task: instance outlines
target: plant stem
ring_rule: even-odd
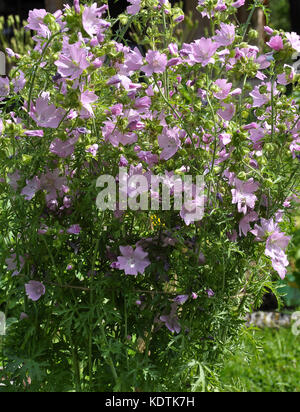
[[[248,30],[248,28],[250,24],[255,11],[257,6],[257,1],[255,0],[250,13],[246,22],[246,24],[242,39],[242,43],[244,41]]]

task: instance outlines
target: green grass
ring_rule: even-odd
[[[223,391],[232,392],[300,392],[300,336],[293,336],[291,329],[282,329],[278,330],[268,329],[253,331],[247,331],[243,341],[243,349],[237,353],[229,356],[226,362],[220,378]]]

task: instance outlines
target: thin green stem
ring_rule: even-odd
[[[27,107],[28,113],[30,110],[31,100],[34,84],[35,80],[38,70],[39,67],[47,50],[48,47],[54,38],[60,34],[62,32],[58,32],[54,34],[48,39],[48,40],[42,52],[41,56],[39,60],[34,67],[33,70],[30,80],[30,86],[28,98],[28,103]]]
[[[250,24],[255,11],[257,6],[257,0],[255,0],[250,13],[246,22],[246,23],[242,38],[242,42],[244,41]]]

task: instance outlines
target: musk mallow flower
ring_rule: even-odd
[[[278,51],[282,50],[284,46],[282,37],[278,35],[277,36],[273,36],[270,40],[270,41],[266,43],[269,47],[276,51]]]
[[[87,91],[82,92],[80,97],[80,101],[82,105],[82,109],[79,115],[83,118],[87,118],[94,117],[94,113],[93,111],[92,104],[96,102],[98,100],[98,96],[90,90],[85,90]]]
[[[228,83],[226,79],[217,79],[214,83],[215,86],[217,86],[218,90],[217,92],[214,92],[214,97],[220,100],[223,100],[227,98],[231,90],[232,84],[233,83]]]
[[[202,38],[194,41],[191,45],[191,54],[189,54],[190,61],[193,65],[195,63],[199,63],[204,67],[210,63],[214,63],[215,61],[213,57],[215,54],[219,46],[219,44],[211,40],[212,39],[202,37]]]
[[[232,5],[233,7],[237,8],[241,7],[245,5],[245,0],[239,0],[235,1]]]
[[[30,300],[35,301],[39,300],[41,296],[45,294],[45,286],[41,282],[33,280],[30,280],[29,282],[25,284],[25,288],[26,294]]]
[[[143,251],[142,247],[137,246],[134,250],[132,246],[120,246],[120,251],[122,255],[118,256],[117,260],[116,265],[119,270],[124,270],[126,275],[133,275],[137,276],[138,273],[143,274],[146,268],[150,265],[150,261],[147,257],[148,253]]]
[[[87,6],[86,5],[82,14],[82,22],[84,30],[88,33],[90,37],[92,37],[98,33],[104,27],[106,27],[106,22],[101,19],[102,14],[108,9],[108,5],[104,5],[100,7],[98,7],[97,3],[93,3],[90,7]]]
[[[266,241],[265,255],[271,259],[272,265],[274,269],[279,275],[283,279],[285,276],[287,271],[286,268],[289,263],[285,251],[290,241],[290,237],[281,232],[277,222],[272,219],[268,219],[260,218],[260,226],[255,223],[254,229],[250,231],[255,237],[255,241]]]
[[[273,83],[269,82],[267,83],[263,83],[259,86],[255,86],[255,87],[251,93],[249,93],[249,96],[251,96],[253,100],[252,108],[253,107],[260,107],[267,103],[271,100],[272,94],[272,87],[273,89],[273,96],[277,96],[279,92],[276,86],[276,82]],[[264,88],[265,86],[266,90],[266,93],[261,93],[262,87]]]
[[[166,55],[157,51],[151,50],[149,51],[148,51],[146,55],[146,59],[147,65],[142,66],[141,70],[149,77],[150,76],[154,73],[162,73],[166,70],[168,60]]]
[[[299,53],[300,53],[300,37],[297,33],[293,32],[289,33],[285,33],[286,36],[292,48]]]
[[[260,221],[260,226],[256,224],[255,223],[254,229],[250,231],[255,237],[255,241],[263,241],[271,234],[279,231],[280,230],[277,222],[272,219],[268,219],[261,218]]]
[[[292,82],[294,78],[296,73],[294,68],[293,67],[288,65],[284,65],[285,72],[277,76],[277,82],[282,85],[286,85],[285,86]]]
[[[124,62],[123,64],[118,66],[119,68],[119,74],[128,76],[132,75],[135,71],[139,71],[140,69],[143,65],[143,57],[138,47],[136,47],[132,50],[126,51],[124,54]]]
[[[193,199],[184,202],[182,207],[180,211],[180,216],[184,221],[187,226],[188,226],[193,223],[202,219],[204,212],[203,213],[204,205],[203,207],[204,202],[204,199],[198,196]]]
[[[180,333],[181,329],[181,327],[178,320],[177,311],[178,304],[175,301],[171,306],[171,312],[167,315],[163,315],[159,318],[165,325],[170,332],[175,333],[173,332]]]
[[[68,228],[66,232],[69,234],[73,234],[76,235],[80,234],[81,230],[82,230],[79,224],[75,224],[73,225],[72,225]]]
[[[257,198],[254,194],[259,188],[259,183],[255,182],[253,178],[251,178],[247,181],[242,181],[236,178],[234,182],[235,188],[231,190],[232,194],[232,203],[237,204],[239,213],[247,214],[247,208],[254,209]]]
[[[272,82],[267,82],[269,83],[263,83],[260,85],[255,87],[251,93],[249,95],[253,98],[253,102],[252,107],[260,107],[267,103],[271,100],[272,90],[273,87],[273,94],[275,97],[279,93],[276,87],[276,81],[272,86]],[[262,88],[266,88],[266,92],[262,94]]]
[[[227,8],[226,4],[223,2],[226,0],[218,0],[218,2],[215,8],[216,11],[225,11]]]
[[[189,296],[190,295],[179,295],[177,296],[172,300],[178,304],[182,305],[188,300]]]
[[[48,12],[44,9],[34,9],[29,11],[28,22],[27,26],[25,26],[25,29],[37,31],[38,36],[45,37],[50,37],[51,33],[51,32],[47,26],[44,22],[44,19]]]
[[[177,152],[181,145],[181,142],[179,136],[179,129],[175,128],[170,129],[165,127],[162,132],[163,133],[158,136],[158,141],[160,148],[162,148],[163,149],[160,155],[160,159],[163,160],[167,160],[174,156],[176,152]]]
[[[269,102],[269,96],[260,93],[260,89],[259,86],[256,86],[253,91],[249,94],[253,99],[253,103],[252,106],[255,107],[260,107]]]
[[[24,133],[26,136],[33,137],[43,137],[44,135],[44,131],[42,130],[25,130]]]
[[[130,3],[130,6],[127,7],[126,10],[128,14],[133,15],[137,15],[135,14],[139,13],[141,4],[141,0],[128,0],[128,3]]]
[[[234,42],[235,38],[235,26],[232,24],[221,23],[220,26],[220,30],[216,30],[216,34],[213,38],[214,41],[220,46],[228,46],[232,44]]]
[[[226,121],[230,121],[232,119],[235,114],[236,109],[233,103],[222,103],[222,108],[217,111],[217,113],[222,119]]]
[[[81,42],[79,41],[73,44],[67,43],[67,39],[65,36],[63,43],[63,49],[60,55],[58,60],[53,63],[57,66],[58,73],[64,78],[68,78],[74,80],[78,78],[82,73],[89,65],[87,58],[87,53],[86,49],[81,47]]]
[[[16,253],[13,253],[10,257],[5,260],[5,262],[7,266],[7,270],[12,271],[13,271],[12,276],[18,276],[21,271],[25,263],[24,259],[23,257],[19,255],[18,258]]]
[[[258,216],[256,212],[254,211],[252,211],[246,215],[240,220],[239,225],[239,233],[240,237],[243,233],[244,236],[247,236],[247,234],[250,230],[251,232],[250,222],[254,222],[255,221],[258,219]]]
[[[74,137],[69,139],[65,141],[62,141],[62,140],[58,138],[54,139],[49,148],[50,152],[62,158],[65,158],[71,155],[74,151],[75,145],[79,137],[80,136],[76,136]]]
[[[0,77],[0,101],[5,99],[5,97],[9,95],[10,91],[9,81],[8,77]]]
[[[80,1],[78,0],[74,0],[73,5],[74,3],[74,9],[76,14],[80,14]]]
[[[7,174],[8,179],[8,183],[14,191],[17,191],[18,187],[18,182],[19,182],[21,178],[20,171],[18,170],[16,170],[12,173]]]
[[[35,107],[32,103],[29,114],[32,119],[36,122],[38,126],[48,128],[57,128],[62,120],[65,113],[65,110],[61,108],[56,108],[55,104],[50,104],[50,100],[49,93],[43,92],[40,97],[36,100]]]
[[[35,195],[38,190],[40,190],[40,181],[38,177],[36,176],[29,180],[26,180],[26,186],[22,189],[21,194],[21,195],[25,197],[26,200],[30,201]]]

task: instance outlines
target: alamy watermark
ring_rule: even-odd
[[[6,318],[4,313],[2,312],[0,312],[0,336],[4,336],[5,335],[6,327]]]
[[[300,74],[300,53],[296,53],[292,56],[292,60],[294,61],[293,65],[292,65],[294,70],[296,74]]]
[[[119,173],[116,178],[110,175],[102,175],[97,180],[96,187],[101,189],[96,200],[97,207],[102,211],[108,210],[117,211],[136,210],[167,211],[172,209],[179,211],[184,217],[184,221],[193,222],[201,220],[204,214],[204,175],[199,175],[194,178],[190,175],[177,175],[173,172],[165,172],[165,175],[153,175],[148,172],[144,173],[140,170],[132,170],[128,173],[126,168],[120,166]]]
[[[6,74],[6,57],[4,53],[5,52],[0,51],[0,76],[5,76]]]
[[[295,321],[292,326],[292,331],[293,335],[298,336],[300,335],[300,311],[299,311],[292,313],[291,319]]]

